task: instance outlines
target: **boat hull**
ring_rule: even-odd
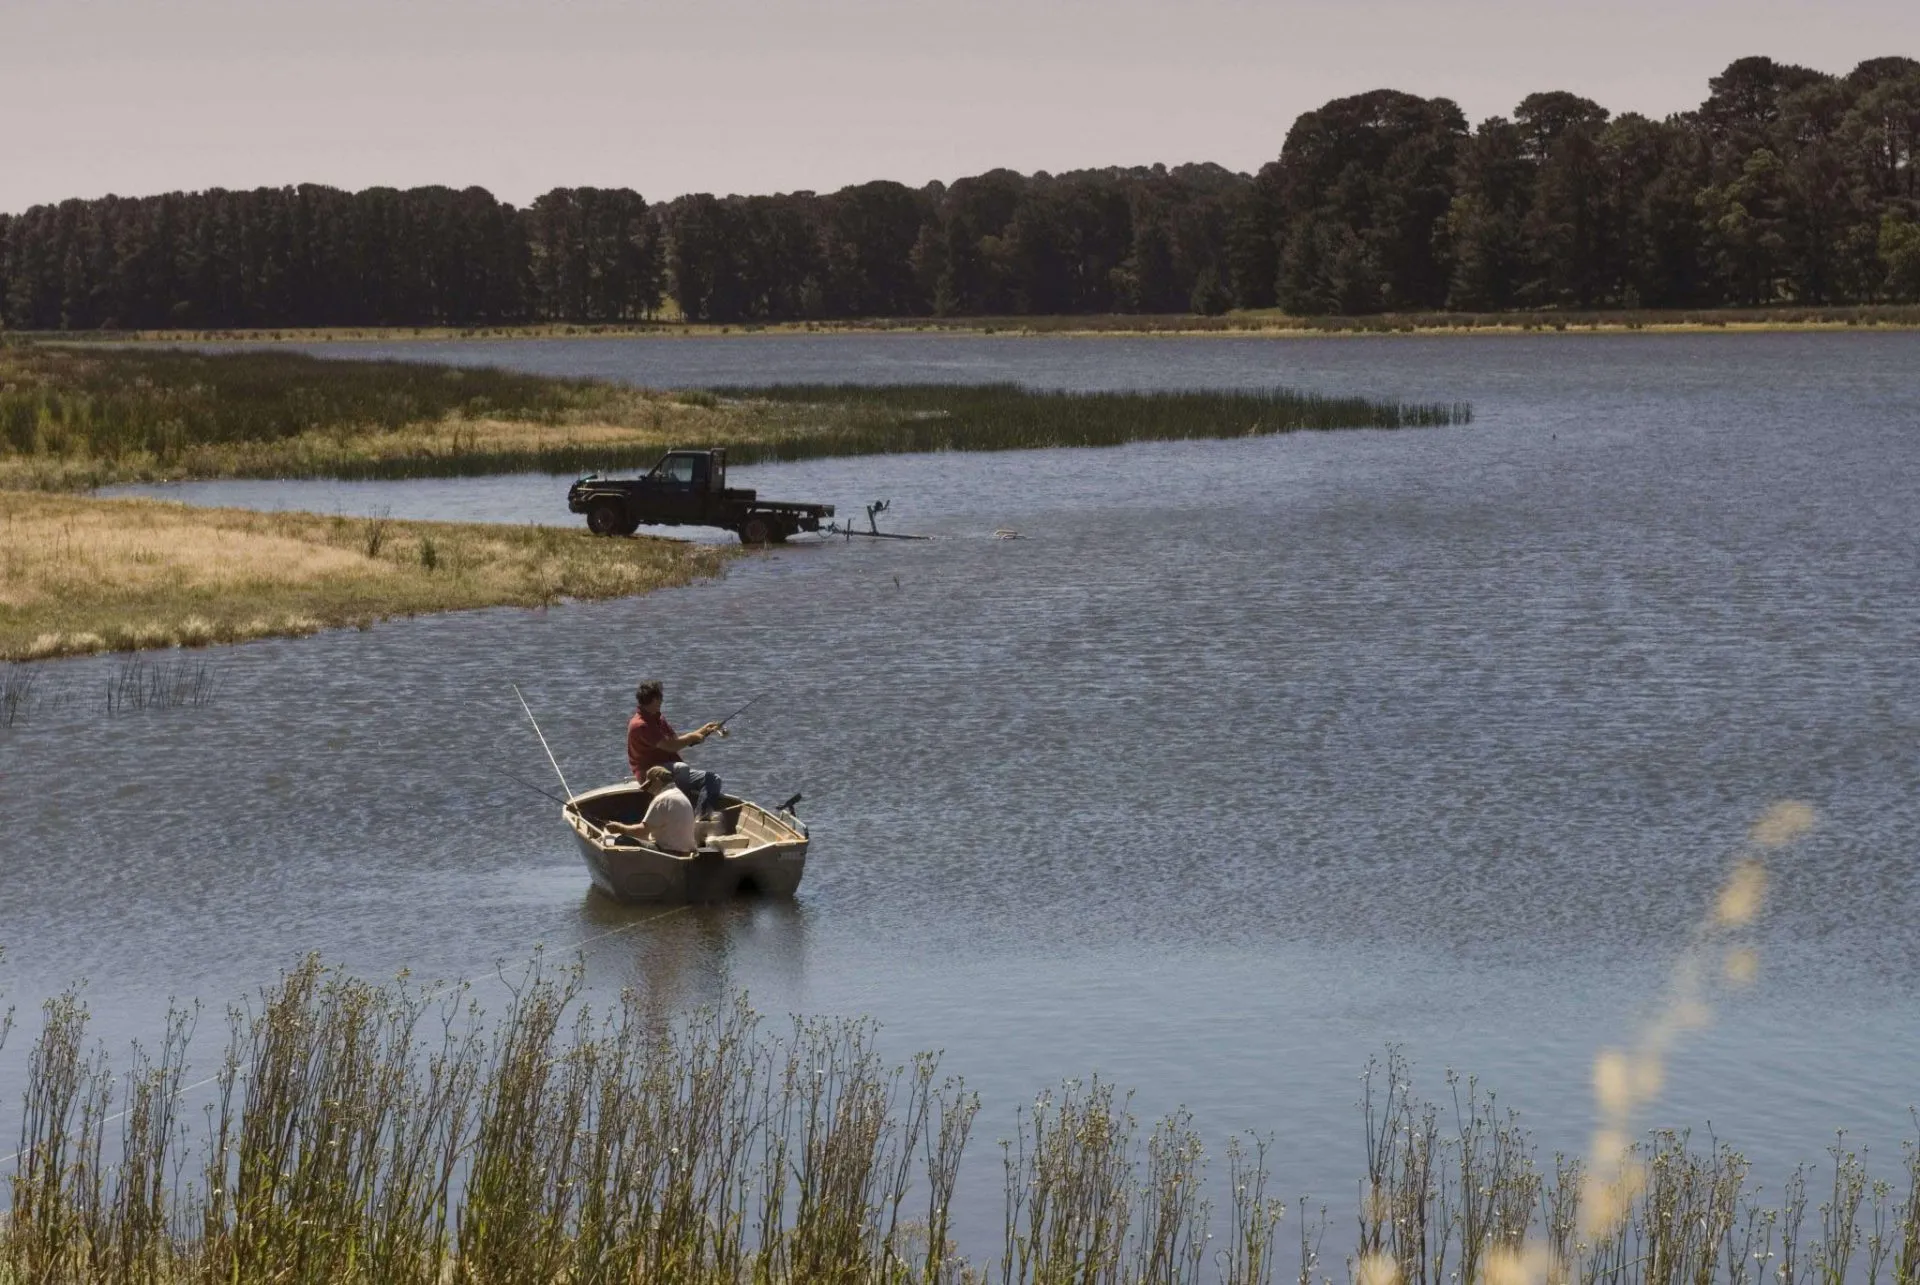
[[[563,812],[596,889],[623,903],[652,904],[726,900],[742,896],[793,897],[805,871],[808,838],[804,825],[788,813],[775,813],[746,800],[723,798],[728,834],[713,838],[693,854],[674,854],[601,829],[598,822],[638,820],[647,798],[634,783],[591,790],[572,798]]]

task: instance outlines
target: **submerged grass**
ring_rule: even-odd
[[[495,606],[540,606],[564,599],[594,599],[636,594],[716,574],[733,548],[645,538],[606,541],[575,529],[410,521],[198,508],[169,503],[0,491],[0,663],[103,651],[198,645],[304,633],[395,616]],[[196,672],[147,668],[126,680],[125,703],[193,696]],[[10,718],[30,695],[26,673],[6,669],[4,712]]]
[[[46,681],[44,668],[29,662],[0,662],[0,729],[49,709],[81,709],[113,716],[143,711],[206,707],[217,698],[224,684],[225,670],[203,659],[185,657],[153,660],[130,654],[101,682],[97,674],[68,673],[63,680]]]
[[[0,727],[11,726],[32,704],[39,672],[30,666],[0,663]]]
[[[1582,1215],[1588,1177],[1581,1161],[1557,1155],[1543,1167],[1527,1130],[1474,1082],[1448,1076],[1444,1105],[1418,1097],[1397,1054],[1367,1068],[1359,1122],[1364,1168],[1356,1236],[1342,1257],[1325,1257],[1326,1218],[1297,1217],[1297,1260],[1278,1243],[1286,1208],[1269,1194],[1267,1140],[1228,1145],[1224,1207],[1213,1207],[1202,1140],[1184,1112],[1141,1132],[1125,1097],[1103,1082],[1067,1083],[1020,1113],[1002,1149],[1005,1230],[991,1266],[969,1264],[951,1240],[951,1218],[979,1101],[930,1054],[896,1066],[879,1057],[871,1022],[822,1019],[773,1030],[741,1002],[668,1020],[632,993],[607,1013],[584,1004],[577,974],[528,967],[496,1022],[483,1021],[468,990],[370,985],[307,960],[230,1017],[224,1051],[208,1075],[188,1062],[195,1014],[172,1013],[156,1048],[138,1051],[120,1075],[88,1040],[86,1008],[73,993],[48,1002],[30,1061],[7,1217],[0,1224],[0,1280],[10,1285],[110,1282],[418,1282],[952,1283],[997,1280],[1003,1285],[1268,1285],[1287,1277],[1301,1285],[1872,1285],[1920,1283],[1920,1153],[1909,1147],[1901,1183],[1873,1182],[1856,1152],[1832,1147],[1825,1199],[1809,1194],[1815,1171],[1799,1168],[1774,1201],[1763,1201],[1743,1157],[1723,1144],[1658,1132],[1634,1148],[1646,1181],[1596,1228]]]
[[[670,445],[727,446],[737,462],[893,452],[1110,445],[1133,440],[1229,437],[1307,429],[1436,426],[1470,421],[1471,408],[1275,391],[1195,393],[1071,393],[1030,391],[1016,386],[785,387],[661,393],[604,383],[400,362],[335,361],[276,351],[211,354],[130,346],[42,347],[18,344],[0,348],[0,487],[71,490],[119,481],[225,477],[392,478],[649,466]]]
[[[214,699],[220,686],[221,673],[204,661],[183,658],[170,662],[152,662],[133,656],[125,661],[108,681],[104,708],[109,715],[139,710],[204,707]]]

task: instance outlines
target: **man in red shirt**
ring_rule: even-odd
[[[641,682],[636,690],[637,710],[628,723],[627,752],[630,768],[635,778],[644,781],[649,768],[655,766],[667,767],[677,785],[703,814],[717,807],[722,788],[718,775],[690,767],[682,760],[679,751],[722,732],[720,724],[711,722],[687,734],[678,734],[662,715],[663,686],[657,679]]]

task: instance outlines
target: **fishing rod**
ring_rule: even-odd
[[[764,698],[767,693],[763,692],[717,722],[722,737],[727,736],[726,726],[729,722],[738,717]]]
[[[517,684],[510,684],[521,704],[554,769],[567,796],[562,802],[563,809],[572,812],[584,823],[600,831],[603,835],[607,833],[604,824],[588,817],[572,798],[573,794],[547,741]],[[531,787],[538,791],[541,787]]]
[[[516,683],[509,683],[520,703],[562,785],[570,806],[573,794],[555,757],[528,704]]]

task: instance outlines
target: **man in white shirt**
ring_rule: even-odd
[[[642,785],[652,796],[642,821],[630,825],[614,822],[606,823],[605,829],[615,833],[633,836],[659,849],[678,854],[692,853],[697,847],[694,810],[689,797],[673,784],[671,772],[666,767],[657,765],[647,769]]]

